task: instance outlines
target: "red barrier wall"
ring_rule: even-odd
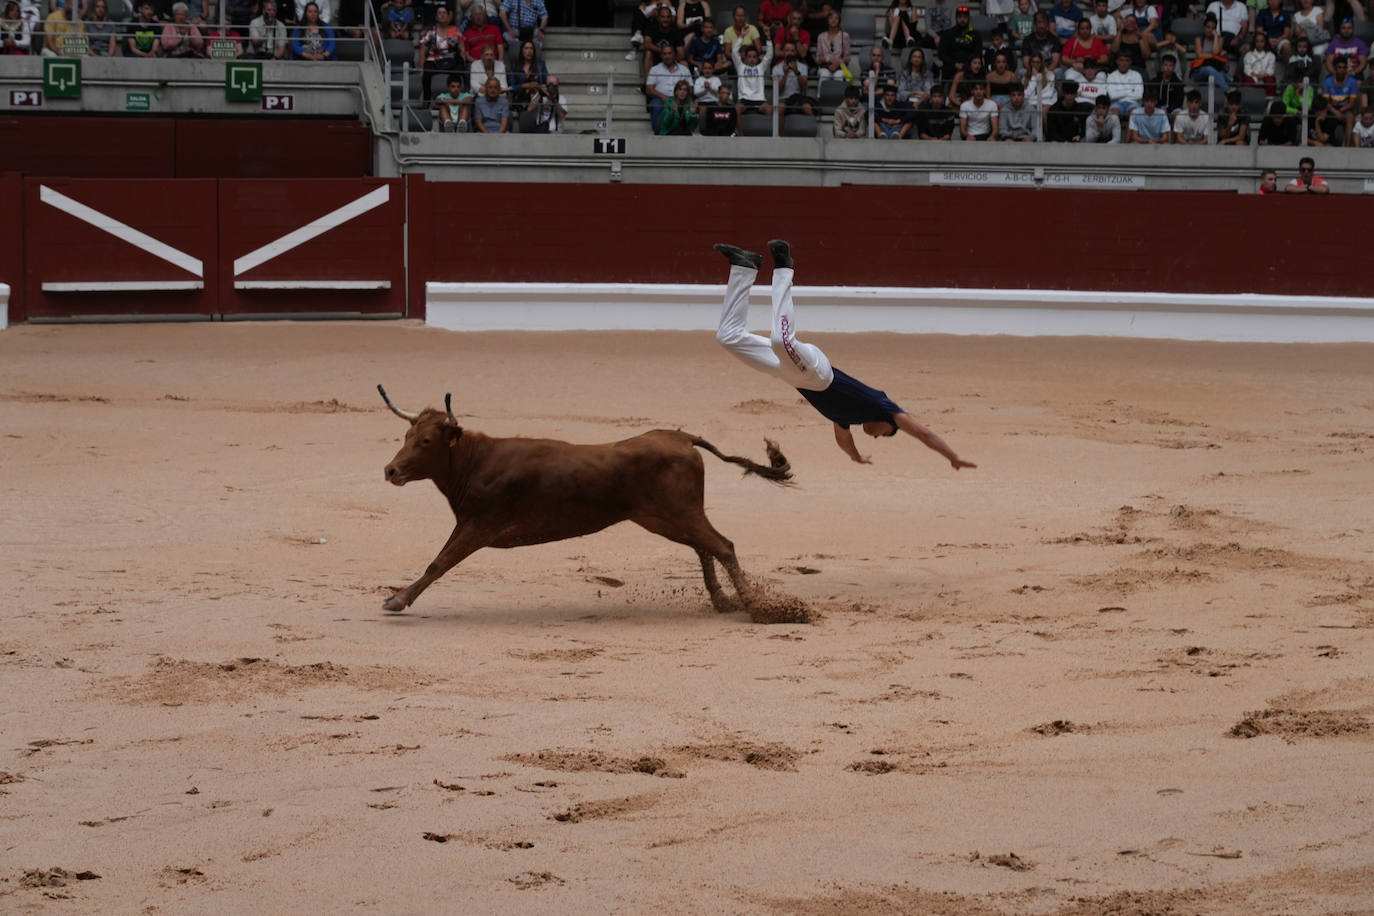
[[[400,179],[315,179],[311,180],[223,180],[219,182],[221,280],[218,311],[229,314],[321,312],[406,313],[406,283],[404,229],[405,212],[404,185]],[[238,289],[237,282],[278,283],[282,281],[308,284],[387,283],[386,289]],[[302,236],[324,229],[309,239]]]
[[[134,178],[213,177],[327,178],[368,176],[372,170],[372,139],[368,128],[359,122],[148,118],[16,116],[0,119],[0,171],[19,171],[34,177]]]
[[[885,187],[787,188],[594,184],[453,184],[429,184],[433,208],[427,276],[442,281],[723,282],[723,261],[709,246],[724,239],[762,251],[767,239],[781,235],[794,242],[802,282],[811,285],[888,285],[1374,296],[1374,272],[1356,254],[1355,228],[1366,224],[1370,199],[1352,195],[1295,199],[1204,192]],[[453,257],[455,238],[463,241],[463,257]]]
[[[0,177],[0,282],[10,286],[8,310],[8,322],[14,323],[24,320],[26,316],[24,304],[24,261],[25,241],[23,211],[23,187],[22,176],[17,173],[2,173]]]

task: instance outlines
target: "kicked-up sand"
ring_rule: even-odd
[[[817,336],[835,364],[884,390],[980,468],[957,472],[910,437],[861,442],[873,465],[852,464],[801,396],[732,359],[707,333],[456,334],[404,323],[19,326],[0,334],[0,734],[0,911],[11,913],[604,913],[1257,914],[1374,913],[1374,348],[878,335]],[[626,524],[580,540],[473,555],[396,616],[381,601],[424,571],[454,523],[433,485],[388,486],[382,475],[406,428],[375,395],[379,381],[403,409],[441,405],[448,390],[464,426],[488,433],[611,442],[651,428],[682,428],[762,462],[764,437],[779,441],[798,483],[781,489],[707,456],[707,512],[777,608],[811,614],[812,623],[765,624],[710,610],[694,552]]]

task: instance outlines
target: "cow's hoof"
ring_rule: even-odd
[[[392,596],[383,602],[383,609],[388,612],[393,613],[402,613],[406,608],[406,603],[397,596]]]

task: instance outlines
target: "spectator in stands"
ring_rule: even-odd
[[[507,71],[508,86],[511,91],[512,111],[525,111],[530,105],[531,101],[538,98],[549,78],[547,67],[538,57],[536,47],[531,40],[522,43],[518,53],[518,62],[513,69]]]
[[[1107,91],[1112,100],[1112,108],[1120,115],[1128,118],[1132,111],[1139,106],[1144,94],[1144,82],[1140,73],[1131,67],[1131,56],[1123,51],[1116,58],[1117,68],[1106,77]]]
[[[1174,143],[1186,145],[1209,145],[1212,141],[1212,125],[1209,115],[1201,110],[1202,96],[1198,90],[1189,90],[1186,99],[1186,110],[1180,113],[1173,119]]]
[[[800,8],[803,12],[805,25],[814,33],[818,34],[826,29],[831,12],[838,13],[841,8],[842,0],[836,0],[833,6],[828,0],[800,0]]]
[[[255,17],[258,6],[257,0],[225,0],[226,20],[232,25],[239,28],[247,28]]]
[[[908,55],[906,63],[897,81],[899,100],[908,102],[914,107],[922,103],[928,97],[932,81],[927,69],[924,51],[920,48],[912,48]]]
[[[568,104],[565,95],[561,93],[561,87],[558,77],[550,75],[546,82],[531,99],[530,108],[535,112],[533,133],[563,133],[568,111]]]
[[[848,65],[852,49],[850,35],[841,29],[841,16],[839,12],[832,10],[827,19],[826,30],[820,34],[817,44],[817,53],[818,75],[822,80],[834,78],[850,81]]]
[[[1264,86],[1267,96],[1272,98],[1276,90],[1275,70],[1277,63],[1276,56],[1270,48],[1267,32],[1256,30],[1252,37],[1253,45],[1250,51],[1245,54],[1242,65],[1243,84]]]
[[[398,0],[391,0],[391,2],[383,4],[388,31],[387,36],[392,39],[410,40],[413,21],[413,10],[411,6]],[[291,5],[290,0],[286,0],[286,9],[290,9]]]
[[[1166,113],[1158,108],[1158,99],[1154,92],[1148,91],[1143,94],[1142,106],[1132,111],[1129,120],[1129,142],[1136,144],[1172,144],[1172,136],[1169,119]]]
[[[1062,42],[1066,42],[1076,35],[1078,23],[1084,18],[1082,11],[1074,0],[1060,0],[1051,9],[1049,14],[1055,35]]]
[[[447,82],[447,91],[438,95],[435,100],[438,104],[439,118],[439,131],[444,132],[453,132],[464,133],[469,132],[472,103],[475,97],[470,93],[462,91],[460,77],[456,74],[450,73]]]
[[[1153,83],[1159,98],[1159,107],[1171,114],[1184,108],[1186,89],[1184,82],[1176,74],[1176,56],[1172,53],[1166,53],[1161,57],[1159,78]]]
[[[475,102],[473,123],[477,132],[491,134],[504,134],[510,131],[510,103],[503,93],[503,84],[494,77],[485,81],[482,94],[478,96]]]
[[[1374,108],[1365,107],[1361,110],[1359,120],[1355,125],[1351,133],[1351,141],[1347,144],[1352,147],[1367,149],[1374,148]]]
[[[732,25],[727,28],[723,36],[723,43],[726,48],[733,49],[737,43],[741,42],[745,45],[755,47],[761,60],[767,51],[771,57],[771,45],[766,48],[759,29],[749,22],[745,8],[738,5],[734,10],[732,16]],[[734,54],[732,50],[731,56],[733,61]]]
[[[958,6],[955,12],[955,25],[941,33],[939,37],[939,54],[942,66],[941,79],[950,79],[964,72],[974,57],[981,59],[982,43],[979,37],[970,26],[970,14],[968,6]]]
[[[926,5],[926,36],[936,38],[954,24],[954,9],[957,4],[943,0],[931,0]]]
[[[1033,109],[1043,112],[1055,103],[1058,98],[1052,71],[1047,69],[1044,60],[1038,51],[1028,57],[1025,79],[1026,95]]]
[[[493,47],[496,61],[502,61],[504,54],[504,45],[499,28],[488,20],[485,8],[475,1],[469,14],[469,22],[467,28],[462,31],[462,41],[461,45],[463,60],[470,65],[480,61],[485,47]],[[478,87],[483,84],[470,84]]]
[[[856,85],[851,84],[845,87],[843,103],[834,110],[832,122],[832,131],[835,138],[850,139],[861,139],[867,134],[867,111],[861,102],[861,89]]]
[[[1317,95],[1314,100],[1307,120],[1308,130],[1307,146],[1324,147],[1339,146],[1340,142],[1337,138],[1337,132],[1340,128],[1340,120],[1332,113],[1330,100],[1322,95]]]
[[[1344,57],[1336,57],[1333,61],[1332,73],[1322,80],[1321,91],[1331,102],[1332,114],[1344,122],[1344,135],[1349,136],[1353,128],[1354,117],[1359,97],[1359,87],[1355,78],[1348,73],[1348,60]]]
[[[772,75],[778,85],[777,115],[780,129],[788,109],[800,109],[804,114],[814,117],[814,109],[807,95],[808,80],[808,69],[795,44],[789,41],[782,45],[783,59],[773,66]]]
[[[290,45],[286,26],[277,19],[277,4],[272,0],[264,0],[262,7],[262,14],[253,20],[249,26],[249,41],[250,49],[247,56],[259,59],[283,59],[287,56]]]
[[[1292,14],[1283,8],[1283,0],[1265,0],[1267,6],[1255,15],[1253,31],[1257,34],[1262,31],[1267,35],[1271,47],[1278,59],[1285,62],[1292,51]]]
[[[716,33],[716,27],[714,21],[707,19],[698,25],[699,32],[689,38],[686,45],[687,65],[698,73],[708,61],[713,65],[713,72],[720,72],[727,68],[724,47],[720,38]]]
[[[1265,169],[1262,173],[1258,189],[1259,195],[1265,195],[1278,193],[1277,188],[1277,177],[1275,169]]]
[[[914,111],[910,105],[899,100],[897,96],[897,88],[895,83],[889,83],[883,86],[881,95],[877,100],[874,115],[874,137],[878,139],[906,139],[913,127]]]
[[[422,35],[419,56],[424,101],[428,103],[433,97],[433,83],[435,74],[449,74],[461,70],[461,34],[458,28],[452,21],[452,12],[445,6],[439,6],[435,11],[435,25]]]
[[[1064,65],[1080,71],[1083,60],[1091,58],[1101,64],[1106,62],[1108,55],[1108,49],[1101,39],[1092,34],[1090,22],[1086,19],[1079,19],[1077,29],[1077,33],[1064,44],[1061,53],[1061,59]]]
[[[886,65],[884,49],[880,45],[875,45],[870,48],[869,59],[869,65],[865,72],[862,88],[865,96],[869,95],[871,87],[874,96],[881,94],[881,87],[887,83],[896,81],[896,75],[894,70]]]
[[[892,0],[886,14],[887,22],[886,32],[881,37],[881,45],[895,50],[900,50],[917,43],[919,31],[915,23],[917,13],[910,0]]]
[[[117,41],[120,30],[118,24],[109,19],[107,0],[95,0],[84,23],[85,32],[88,40],[88,55],[102,57],[116,56],[118,45]]]
[[[758,21],[763,34],[772,35],[785,24],[792,10],[792,4],[787,0],[762,0],[758,7]]]
[[[544,0],[504,0],[500,12],[500,19],[508,50],[513,55],[518,54],[522,42],[529,41],[533,42],[537,50],[541,54],[549,16]]]
[[[936,84],[931,87],[927,101],[917,108],[915,114],[916,133],[921,140],[949,141],[957,124],[957,113],[947,106],[944,85]]]
[[[1050,31],[1048,14],[1042,11],[1035,14],[1033,33],[1021,42],[1024,70],[1031,70],[1031,58],[1037,55],[1041,58],[1045,72],[1053,79],[1061,64],[1061,44],[1056,36]],[[1034,100],[1034,90],[1028,86],[1028,95]]]
[[[962,140],[970,141],[995,141],[998,137],[999,126],[998,115],[998,105],[986,96],[986,82],[976,81],[970,84],[970,98],[960,105],[959,127]]]
[[[971,97],[971,86],[976,83],[985,83],[987,76],[982,57],[978,56],[970,59],[962,71],[956,71],[948,91],[953,104],[960,104]]]
[[[674,135],[681,136],[691,136],[696,126],[698,118],[691,95],[691,85],[687,79],[680,79],[675,85],[670,96],[664,103],[656,132],[660,136]]]
[[[665,105],[672,99],[679,83],[685,81],[690,91],[692,77],[689,68],[677,61],[676,49],[670,45],[664,45],[659,51],[659,62],[652,67],[645,80],[645,91],[652,129],[655,134],[659,134]]]
[[[668,5],[668,0],[645,0],[635,8],[632,15],[631,34],[631,49],[625,56],[626,61],[632,61],[643,56],[644,34],[650,23],[657,19],[659,7],[663,5]]]
[[[1307,37],[1311,53],[1320,59],[1330,39],[1330,34],[1326,26],[1324,10],[1314,7],[1314,0],[1299,0],[1297,10],[1292,14],[1294,43],[1300,37]]]
[[[1014,46],[1024,55],[1023,41],[1034,33],[1036,16],[1032,8],[1031,0],[1017,0],[1017,12],[1007,22],[1009,37]]]
[[[686,37],[687,43],[692,38],[701,34],[702,28],[707,22],[712,22],[712,15],[711,8],[707,0],[679,0],[676,16],[676,24]]]
[[[1268,114],[1261,122],[1258,138],[1258,146],[1298,146],[1298,124],[1296,118],[1288,116],[1284,103],[1278,100],[1270,101]]]
[[[1206,16],[1216,17],[1218,33],[1222,36],[1227,55],[1238,57],[1243,53],[1250,24],[1249,11],[1246,5],[1238,0],[1214,0],[1206,7]]]
[[[1016,71],[1016,64],[1020,59],[1019,55],[1007,35],[1007,27],[999,22],[991,31],[988,42],[984,47],[982,54],[986,70],[990,73],[995,68],[997,55],[1001,54],[1006,56],[1008,63],[1008,68],[1014,75]]]
[[[1221,145],[1248,146],[1249,117],[1242,110],[1243,99],[1239,90],[1231,90],[1227,93],[1225,111],[1218,121],[1217,144]]]
[[[737,131],[738,114],[735,106],[731,100],[731,91],[729,85],[723,84],[718,88],[715,103],[701,110],[699,116],[702,136],[721,136],[734,137]]]
[[[1097,98],[1109,95],[1106,83],[1106,75],[1099,70],[1096,61],[1089,57],[1084,59],[1080,69],[1070,69],[1065,75],[1065,79],[1075,81],[1078,86],[1078,100],[1086,104],[1095,105]]]
[[[1328,194],[1330,190],[1326,180],[1315,174],[1315,163],[1311,157],[1302,157],[1299,162],[1298,175],[1287,184],[1284,189],[1284,194],[1314,194],[1323,195]]]
[[[645,35],[644,71],[646,75],[659,63],[665,60],[663,49],[668,46],[673,52],[673,64],[679,64],[680,58],[685,57],[684,40],[683,33],[677,28],[675,16],[670,7],[660,6],[657,17],[648,24]],[[665,98],[671,95],[671,85],[665,93]]]
[[[187,4],[183,2],[175,2],[172,8],[172,21],[164,26],[160,38],[162,49],[162,56],[175,58],[202,57],[204,53],[204,40],[198,28],[189,22]]]
[[[703,61],[698,74],[693,83],[693,98],[700,105],[711,105],[717,97],[719,88],[724,83],[721,78],[715,75],[715,65],[712,60],[708,59]]]
[[[63,52],[63,41],[68,35],[83,34],[83,28],[79,22],[74,26],[66,11],[66,0],[53,0],[51,11],[44,21],[44,46],[42,52],[42,56],[61,56]]]
[[[1141,32],[1134,17],[1126,15],[1121,18],[1119,31],[1112,41],[1110,48],[1111,59],[1122,53],[1128,54],[1131,59],[1131,67],[1144,76],[1147,70],[1146,63],[1151,54],[1148,36]]]
[[[1370,52],[1369,46],[1361,39],[1354,36],[1354,22],[1347,17],[1339,23],[1337,36],[1328,43],[1325,55],[1325,63],[1328,71],[1333,71],[1335,58],[1343,57],[1348,61],[1348,74],[1358,80],[1365,74]]]
[[[32,42],[32,31],[28,20],[22,17],[18,0],[7,0],[3,14],[0,18],[0,53],[7,55],[25,55],[30,53]]]
[[[1290,84],[1301,84],[1305,79],[1314,85],[1318,80],[1323,62],[1320,57],[1312,53],[1311,41],[1305,36],[1300,36],[1294,39],[1294,50],[1287,63],[1286,82]]]
[[[1087,118],[1093,111],[1093,107],[1077,100],[1077,83],[1072,80],[1066,80],[1061,84],[1059,100],[1046,112],[1045,139],[1050,142],[1080,142],[1083,138]]]
[[[500,85],[503,92],[508,89],[508,73],[503,61],[497,59],[497,47],[489,44],[482,46],[480,59],[473,62],[469,69],[469,85],[475,87],[485,87],[488,82],[494,79]]]
[[[1163,43],[1173,44],[1176,40],[1170,33],[1167,37],[1161,25],[1161,9],[1147,0],[1131,0],[1131,5],[1123,12],[1122,19],[1133,18],[1136,22],[1136,30],[1141,38],[1144,55],[1147,59],[1153,56]]]
[[[1093,13],[1087,17],[1093,34],[1109,42],[1118,32],[1117,18],[1109,12],[1107,0],[1095,0]]]
[[[1014,88],[1022,86],[1012,66],[1012,59],[1008,53],[998,53],[994,59],[992,69],[988,72],[986,81],[989,95],[992,101],[1000,107],[1006,105]]]
[[[365,32],[365,6],[373,0],[337,0],[334,25],[337,39],[342,43],[358,43],[363,40]],[[456,17],[450,5],[451,21],[456,25]],[[361,49],[356,56],[361,56]]]
[[[814,67],[813,41],[810,32],[803,27],[803,15],[799,9],[794,9],[789,15],[788,22],[774,35],[774,47],[779,47],[790,41],[796,45],[799,59],[804,62],[810,67]]]
[[[1033,110],[1026,102],[1024,88],[1018,83],[1011,87],[1008,102],[1001,107],[999,118],[999,139],[1004,141],[1023,142],[1034,142],[1039,139],[1037,130],[1040,120],[1039,113]]]
[[[447,8],[450,13],[450,21],[453,21],[453,0],[412,0],[412,7],[414,18],[414,25],[421,35],[434,28],[437,23],[437,13],[440,8]],[[337,29],[339,25],[339,9],[345,0],[332,0],[336,7],[333,16],[328,21],[331,26]]]
[[[302,20],[295,30],[292,42],[293,55],[296,59],[320,61],[334,59],[336,47],[335,37],[331,28],[319,20],[319,5],[312,0],[305,7]]]
[[[1192,80],[1195,84],[1206,85],[1211,81],[1224,92],[1229,88],[1228,72],[1230,64],[1227,54],[1225,39],[1218,31],[1218,19],[1209,12],[1205,20],[1203,33],[1195,39],[1195,53],[1191,62]]]
[[[1084,131],[1084,142],[1114,144],[1122,142],[1120,117],[1112,110],[1109,97],[1103,95],[1098,97],[1094,104],[1093,114],[1087,118]]]
[[[152,58],[161,56],[160,37],[162,26],[154,17],[154,8],[152,0],[140,0],[137,19],[130,23],[126,29],[125,48],[126,56],[145,58]]]
[[[737,113],[742,120],[745,111],[758,110],[767,115],[773,111],[767,96],[767,77],[773,51],[771,44],[761,59],[756,46],[746,43],[747,35],[741,35],[731,47],[737,85]]]

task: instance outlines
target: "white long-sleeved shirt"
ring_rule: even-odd
[[[741,51],[744,40],[740,39],[732,45],[731,52],[737,77],[737,98],[741,101],[767,102],[766,87],[774,48],[769,44],[763,57],[756,65],[748,65],[742,60]]]
[[[1135,102],[1140,102],[1143,96],[1144,84],[1141,74],[1129,68],[1125,73],[1115,70],[1109,74],[1106,79],[1107,92],[1114,103],[1123,100],[1129,100]]]

